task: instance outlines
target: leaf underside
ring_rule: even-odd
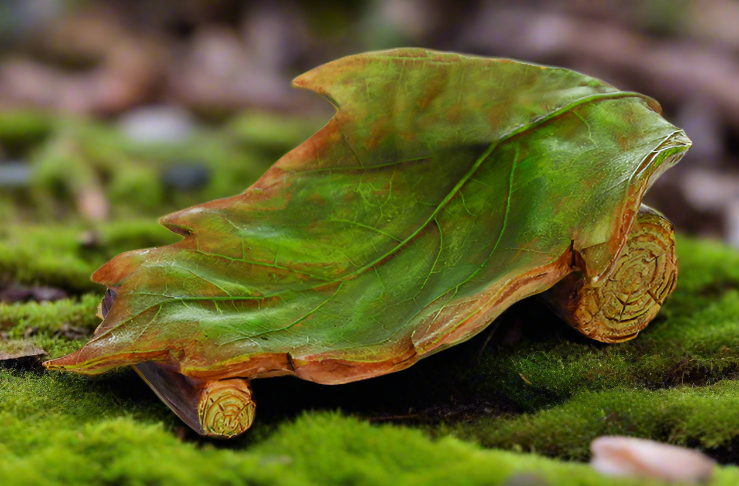
[[[405,368],[421,357],[472,337],[515,301],[546,289],[570,271],[571,243],[596,273],[603,273],[620,248],[646,188],[690,146],[682,131],[662,119],[655,101],[571,71],[497,59],[475,58],[411,48],[351,56],[326,64],[295,79],[295,85],[316,91],[336,106],[337,114],[322,130],[282,158],[244,194],[203,204],[165,217],[162,224],[185,237],[175,245],[122,254],[101,268],[93,278],[118,292],[116,301],[92,341],[73,355],[51,362],[51,367],[93,374],[121,365],[159,359],[186,375],[203,377],[262,376],[290,373],[322,383],[341,383]]]

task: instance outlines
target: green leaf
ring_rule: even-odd
[[[117,300],[91,342],[75,354],[50,363],[50,367],[89,373],[149,360],[165,360],[186,375],[203,377],[295,375],[322,383],[348,382],[406,368],[419,358],[472,337],[515,301],[543,291],[571,271],[572,249],[582,254],[586,274],[594,280],[605,273],[621,248],[645,191],[660,174],[676,162],[691,144],[682,131],[662,119],[655,101],[572,71],[498,59],[475,58],[412,48],[350,56],[327,64],[296,78],[295,84],[319,93],[336,107],[337,113],[323,129],[285,156],[242,195],[203,204],[165,217],[162,224],[185,237],[174,245],[122,254],[100,269],[93,278],[118,293]]]

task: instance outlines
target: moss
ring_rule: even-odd
[[[28,284],[41,284],[59,287],[76,293],[94,290],[101,291],[102,287],[90,281],[90,275],[105,262],[123,251],[162,245],[176,242],[180,238],[163,228],[154,220],[139,221],[118,221],[93,228],[79,223],[75,224],[38,226],[32,225],[7,225],[0,230],[0,278]]]
[[[4,304],[0,302],[0,330],[21,333],[25,332],[28,328],[44,331],[59,331],[62,325],[67,324],[73,327],[79,327],[92,332],[100,321],[94,314],[101,297],[94,294],[86,294],[80,300],[66,299],[54,302]]]
[[[6,370],[0,377],[0,385],[4,392],[0,400],[0,483],[5,485],[38,483],[47,484],[241,484],[248,480],[266,484],[372,484],[415,482],[422,484],[442,484],[454,475],[449,469],[476,466],[475,478],[465,474],[466,484],[497,484],[508,475],[535,465],[543,477],[555,477],[571,473],[583,480],[582,484],[605,484],[584,467],[564,465],[527,456],[484,451],[450,438],[435,443],[419,431],[393,427],[374,427],[365,422],[326,413],[306,414],[294,423],[287,421],[260,441],[252,437],[235,442],[235,450],[217,448],[210,442],[198,447],[191,443],[182,443],[169,431],[176,419],[155,401],[146,400],[145,385],[131,372],[117,372],[103,379],[77,376]],[[80,464],[80,470],[70,471],[70,464]]]
[[[529,451],[555,457],[581,460],[589,458],[588,443],[600,435],[629,435],[698,448],[720,458],[728,456],[734,444],[739,443],[739,417],[735,412],[739,406],[739,381],[723,381],[715,385],[704,387],[681,387],[656,391],[619,389],[602,392],[581,392],[564,404],[534,413],[510,417],[492,417],[476,420],[470,424],[460,424],[452,429],[464,437],[473,438],[486,447]]]
[[[0,304],[0,330],[4,333],[5,339],[0,341],[0,351],[10,352],[20,342],[43,349],[49,358],[59,357],[74,351],[84,344],[100,321],[96,316],[96,310],[101,296],[94,294],[85,294],[79,299],[66,299],[55,302]]]
[[[126,217],[138,211],[153,212],[160,209],[163,205],[164,197],[164,188],[160,182],[156,168],[146,164],[139,164],[130,162],[125,171],[116,171],[108,188],[108,195],[114,204],[113,210],[116,214]],[[122,201],[136,202],[135,205],[127,204],[118,204]]]
[[[58,418],[51,414],[39,421],[22,420],[4,413],[0,435],[0,479],[4,485],[46,484],[52,485],[73,484],[229,485],[248,484],[332,485],[441,484],[489,485],[502,484],[507,478],[532,474],[553,484],[592,485],[628,485],[657,483],[604,478],[583,465],[556,462],[529,455],[483,450],[450,437],[433,441],[419,431],[387,426],[379,427],[333,414],[307,414],[293,423],[286,423],[265,440],[242,450],[231,450],[210,446],[198,447],[180,442],[157,425],[138,421],[130,417],[106,418],[80,425],[65,424],[59,428]],[[720,470],[714,484],[732,484],[739,476],[735,469]]]
[[[248,112],[235,116],[226,127],[226,131],[231,134],[239,141],[246,145],[271,150],[286,152],[306,140],[325,124],[327,120],[307,120],[303,117],[290,117],[277,115],[264,112]]]
[[[0,143],[5,149],[14,152],[20,152],[26,149],[30,146],[42,140],[50,134],[53,128],[53,118],[41,112],[21,110],[4,110],[0,112]]]

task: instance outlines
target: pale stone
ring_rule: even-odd
[[[161,105],[157,106],[150,106],[133,109],[123,115],[119,121],[119,126],[124,135],[131,140],[141,143],[177,143],[187,138],[196,130],[196,124],[187,111],[182,108],[175,106]]]
[[[649,440],[615,436],[606,436],[595,439],[591,444],[592,459],[591,466],[604,475],[659,479],[668,482],[679,482],[685,484],[701,484],[709,481],[715,465],[714,461],[700,452],[681,447],[661,443]]]

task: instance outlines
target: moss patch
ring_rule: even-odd
[[[104,289],[90,280],[90,275],[104,263],[121,252],[173,243],[181,238],[161,227],[155,220],[130,220],[91,226],[74,222],[64,225],[28,225],[10,224],[0,229],[0,284],[2,280],[31,284],[41,284],[59,287],[73,293],[78,293],[94,290],[99,292]]]
[[[603,392],[581,392],[562,405],[531,414],[485,418],[453,428],[460,436],[474,439],[486,447],[520,450],[569,459],[583,460],[589,457],[589,442],[600,435],[627,435],[652,439],[700,449],[724,461],[732,460],[732,451],[739,442],[739,415],[735,414],[739,406],[739,381],[724,381],[708,387],[681,387],[656,391],[619,389]]]
[[[65,324],[71,326],[81,328],[90,334],[99,323],[99,319],[94,314],[101,297],[95,294],[86,294],[79,300],[66,299],[55,302],[33,302],[25,304],[0,304],[0,330],[6,331],[12,336],[19,337],[30,329],[40,331],[58,332]]]
[[[531,484],[556,484],[589,485],[646,485],[659,483],[604,478],[583,465],[547,460],[536,456],[485,450],[449,437],[433,441],[419,431],[388,426],[379,427],[333,414],[316,414],[303,416],[295,422],[284,424],[269,437],[243,450],[232,450],[211,446],[199,447],[181,442],[158,426],[125,417],[101,420],[74,427],[67,425],[60,429],[52,417],[32,424],[19,421],[5,414],[0,452],[0,477],[5,485],[56,484],[235,485],[245,484],[326,485],[447,484],[473,485],[522,484],[521,479],[528,478]],[[719,470],[713,484],[731,484],[739,478],[739,473],[733,469]],[[46,440],[28,443],[27,436],[44,434]]]
[[[55,302],[0,304],[0,328],[3,338],[0,342],[0,352],[10,352],[19,340],[30,347],[38,347],[46,352],[46,358],[53,358],[65,355],[80,348],[101,321],[96,316],[96,310],[100,300],[97,294],[85,294],[79,300],[67,299]]]

